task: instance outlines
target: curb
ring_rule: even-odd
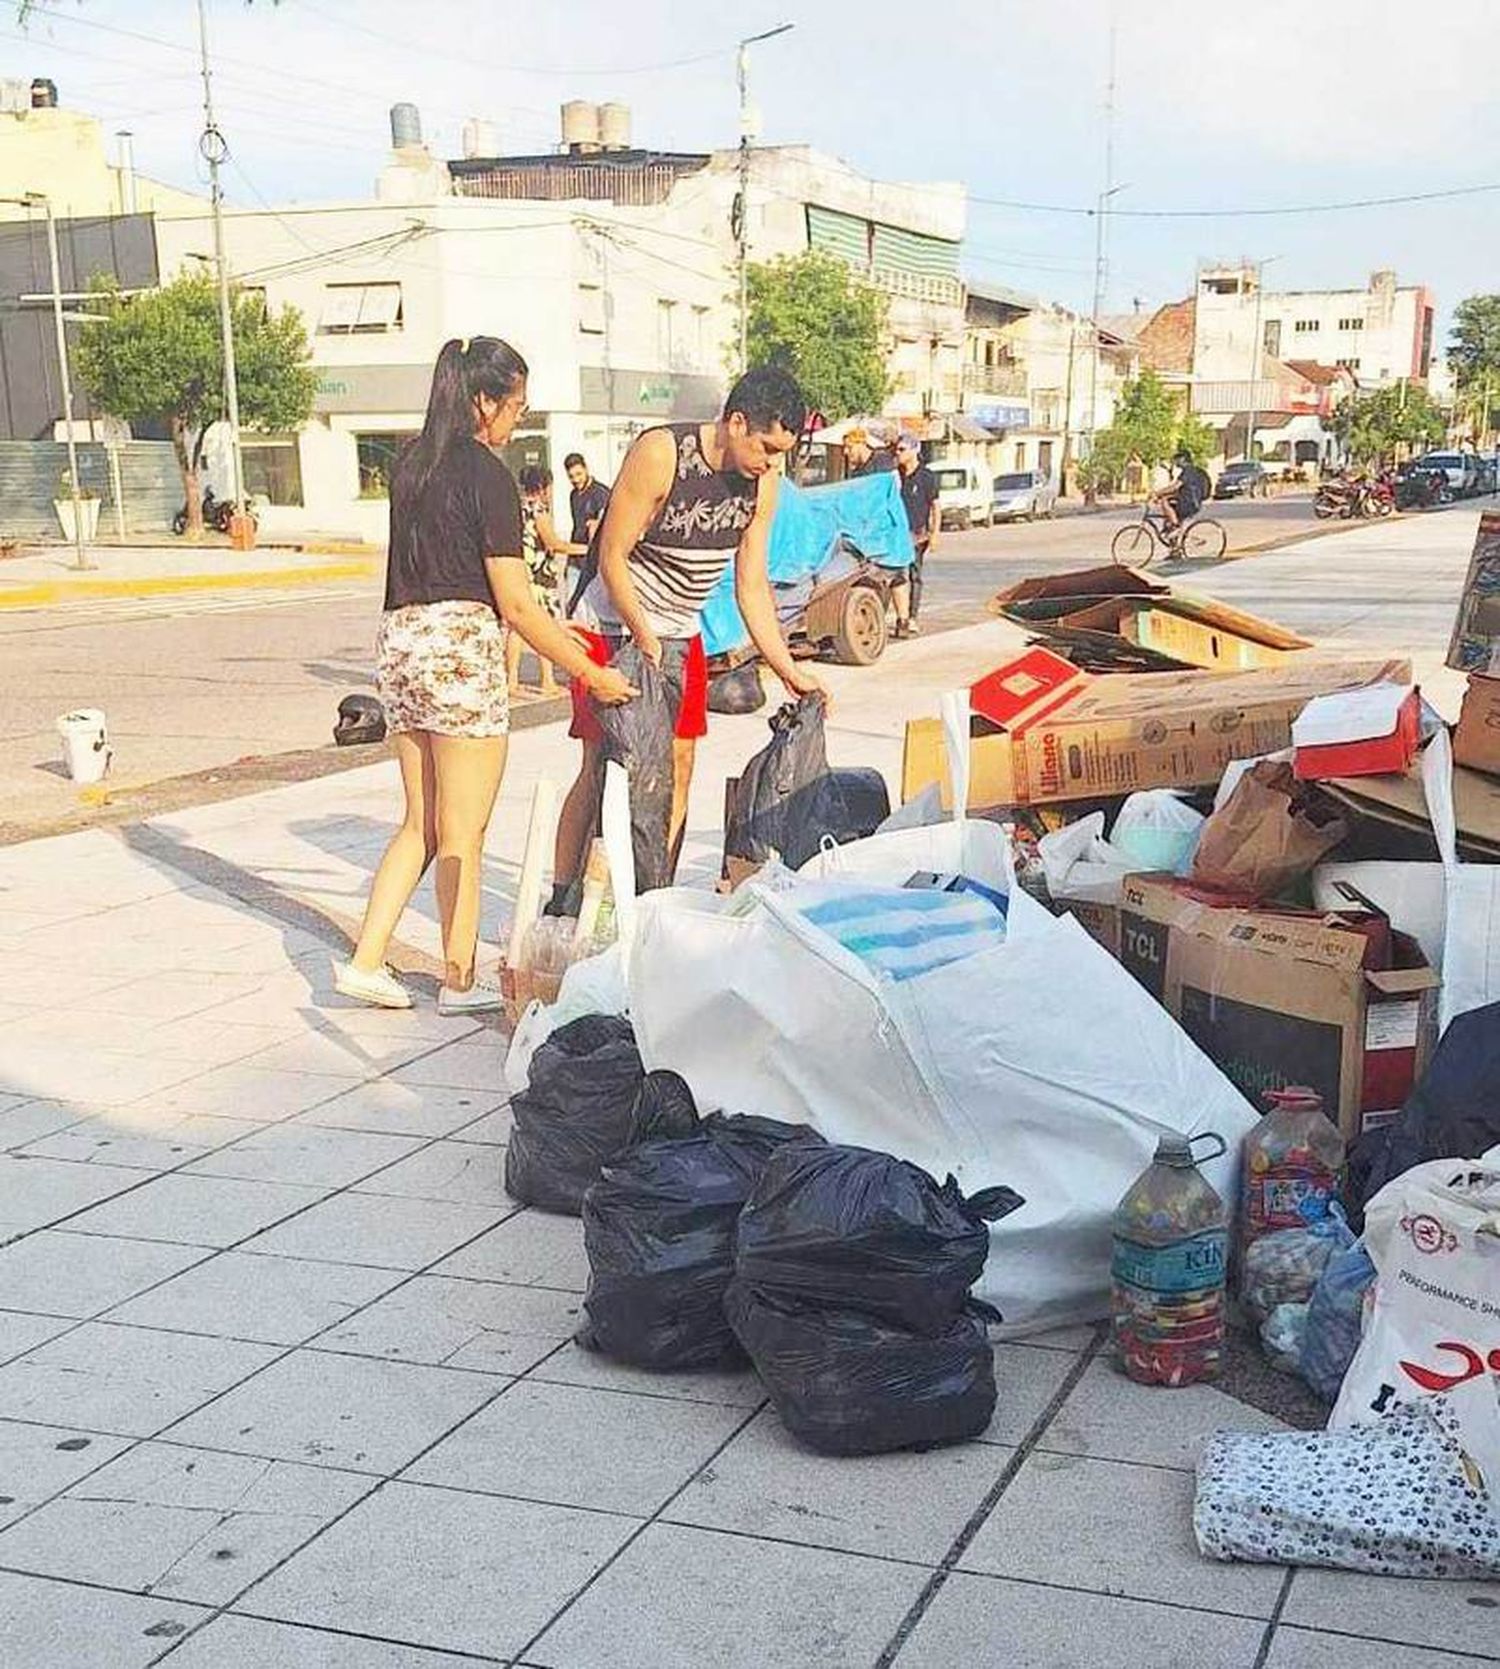
[[[322,563],[306,567],[194,573],[174,576],[144,576],[132,578],[65,579],[8,585],[0,581],[0,611],[40,608],[72,600],[159,596],[204,591],[264,589],[323,583],[330,580],[375,577],[381,570],[382,558],[369,558]]]

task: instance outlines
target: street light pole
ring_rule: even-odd
[[[228,156],[228,148],[214,116],[205,0],[197,0],[205,124],[199,148],[209,166],[215,261],[217,273],[224,380],[225,407],[230,435],[232,494],[236,514],[244,509],[244,486],[231,299],[224,237],[220,167]]]
[[[1245,454],[1246,461],[1254,461],[1254,431],[1259,416],[1257,395],[1263,356],[1262,329],[1264,268],[1281,257],[1275,256],[1261,260],[1256,267],[1256,301],[1254,319]]]
[[[736,60],[740,131],[738,165],[738,189],[735,201],[732,228],[737,242],[739,331],[739,367],[742,374],[748,367],[748,197],[751,163],[751,142],[754,120],[749,99],[748,83],[750,46],[790,32],[794,25],[788,23],[743,39],[738,44]]]
[[[1117,21],[1112,12],[1108,36],[1108,63],[1104,110],[1104,173],[1103,184],[1096,203],[1096,226],[1093,299],[1091,316],[1092,350],[1090,364],[1089,427],[1088,455],[1092,459],[1097,428],[1097,402],[1099,361],[1102,342],[1099,319],[1103,304],[1106,281],[1106,216],[1109,199],[1124,187],[1113,185],[1113,151],[1117,40]]]

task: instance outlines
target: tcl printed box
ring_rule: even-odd
[[[1454,763],[1493,775],[1500,775],[1500,678],[1471,673],[1453,740]]]
[[[1279,667],[1233,672],[1188,671],[1090,676],[1045,649],[1033,648],[980,680],[972,689],[971,806],[978,809],[1108,797],[1156,787],[1185,788],[1217,785],[1228,762],[1281,750],[1289,745],[1292,721],[1309,699],[1332,691],[1380,681],[1411,681],[1406,660],[1296,658]],[[945,805],[951,805],[941,723],[935,719],[907,723],[902,794],[907,800],[932,783],[941,783]]]
[[[1439,979],[1412,941],[1395,934],[1397,967],[1385,972],[1365,969],[1371,938],[1341,917],[1216,907],[1199,901],[1170,876],[1127,877],[1121,909],[1121,961],[1256,1106],[1266,1091],[1298,1084],[1314,1088],[1349,1140],[1394,1118],[1424,1068],[1434,1040]]]

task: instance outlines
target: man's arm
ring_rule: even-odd
[[[927,530],[927,546],[929,554],[936,549],[941,528],[941,504],[934,484],[933,496],[929,511]]]
[[[759,478],[755,511],[740,540],[735,559],[735,597],[750,636],[762,658],[792,695],[827,694],[818,678],[795,662],[782,634],[768,573],[769,532],[776,505],[780,477],[770,470]]]
[[[654,429],[641,436],[628,452],[605,512],[599,546],[599,575],[623,625],[645,655],[660,664],[661,646],[642,612],[630,570],[630,559],[637,543],[660,511],[671,490],[676,463],[676,447],[671,433]]]

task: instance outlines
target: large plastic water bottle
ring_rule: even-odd
[[[1345,1160],[1345,1142],[1338,1128],[1327,1118],[1321,1096],[1308,1087],[1294,1086],[1265,1093],[1270,1109],[1245,1139],[1243,1159],[1242,1253],[1263,1235],[1289,1229],[1302,1229],[1325,1218],[1338,1195],[1340,1176]]]
[[[1128,1377],[1145,1384],[1181,1386],[1217,1378],[1221,1368],[1228,1231],[1225,1203],[1197,1168],[1189,1138],[1173,1133],[1161,1136],[1153,1162],[1125,1194],[1115,1212],[1113,1233],[1112,1286],[1113,1338],[1120,1365]],[[1199,1139],[1219,1142],[1216,1157],[1226,1151],[1222,1138],[1210,1134]]]

